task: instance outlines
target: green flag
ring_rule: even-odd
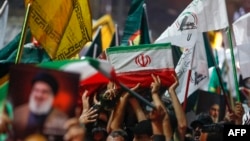
[[[150,38],[148,30],[148,26],[147,19],[146,9],[145,5],[144,0],[133,0],[129,11],[128,14],[125,24],[124,32],[121,40],[121,44],[122,46],[126,46],[130,44],[131,41],[133,45],[144,44],[149,44],[150,42]]]
[[[182,54],[182,52],[180,48],[180,47],[173,45],[171,46],[172,50],[172,53],[173,57],[174,67],[176,67],[180,58]]]
[[[212,61],[213,56],[214,56],[210,50],[212,50],[212,49],[211,45],[207,36],[207,32],[203,32],[203,38],[206,52],[207,58],[208,69],[209,68],[214,66],[217,65],[213,63],[215,62]]]
[[[51,61],[50,57],[48,55],[45,50],[37,47],[32,43],[30,43],[31,41],[31,35],[32,37],[30,30],[28,30],[27,33],[26,39],[21,58],[21,63],[39,63],[44,62]],[[16,37],[1,50],[0,51],[0,62],[5,63],[14,63],[16,58],[19,41],[20,41],[21,33],[19,33]]]
[[[213,67],[212,70],[208,86],[208,91],[211,92],[219,94],[221,94],[221,92],[219,80],[217,73],[215,69],[215,67]]]
[[[117,44],[116,46],[116,30],[115,33],[114,33],[110,44],[109,47],[118,46]]]
[[[18,48],[19,43],[21,36],[21,32],[19,32],[12,41],[9,42],[4,48],[0,50],[0,60],[6,60],[10,55],[10,54]],[[31,35],[32,37],[30,30],[28,29],[27,31],[25,43],[31,42]]]
[[[143,11],[140,30],[141,31],[140,36],[141,34],[140,39],[140,44],[150,44],[151,42],[149,31],[148,18],[146,6],[145,2],[143,5]]]
[[[97,58],[102,52],[102,41],[101,26],[100,26],[97,31],[95,36],[90,46],[89,46],[87,51],[85,55],[84,53],[84,56],[95,58]]]
[[[109,47],[118,46],[120,45],[119,36],[119,31],[118,26],[119,25],[115,24],[115,32],[114,33],[110,44]]]

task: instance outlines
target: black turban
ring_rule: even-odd
[[[56,95],[58,91],[58,85],[57,81],[51,74],[42,72],[43,73],[39,73],[36,75],[35,76],[32,81],[32,86],[35,82],[40,81],[44,82],[46,83],[50,86],[52,90],[54,95]]]

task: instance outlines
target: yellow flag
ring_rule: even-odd
[[[61,60],[69,58],[76,55],[84,46],[88,41],[91,41],[92,37],[92,18],[90,13],[89,4],[89,0],[25,0],[25,4],[32,3],[30,11],[29,24],[32,34],[41,44],[49,55],[53,60]]]
[[[99,26],[102,26],[102,31],[101,29],[102,36],[101,34],[102,38],[102,49],[104,50],[109,47],[110,44],[112,40],[114,32],[115,32],[115,26],[113,22],[112,17],[108,14],[107,14],[103,16],[99,19],[93,24],[93,32],[95,33],[93,33],[94,35],[97,30]]]

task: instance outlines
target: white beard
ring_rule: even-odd
[[[31,95],[29,102],[29,108],[32,113],[39,115],[45,114],[49,112],[52,107],[54,98],[53,96],[49,97],[48,100],[39,105],[38,105],[32,96]]]

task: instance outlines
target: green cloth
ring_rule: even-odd
[[[26,38],[22,53],[20,62],[23,63],[38,63],[42,62],[51,61],[51,60],[47,53],[46,53],[44,49],[42,49],[35,47],[31,42],[30,44],[32,36],[30,30],[28,29],[27,31]],[[18,47],[21,35],[21,31],[19,34],[2,49],[0,51],[0,63],[15,63],[16,58],[17,54]]]
[[[87,52],[83,55],[88,57],[97,58],[102,52],[102,39],[101,32],[101,28],[99,28],[98,31],[97,31],[95,36],[90,46],[89,45]],[[95,55],[94,57],[94,53],[95,51]]]
[[[127,18],[125,23],[124,32],[121,40],[121,44],[122,46],[126,46],[129,45],[129,41],[131,40],[131,37],[139,33],[140,37],[139,44],[150,44],[150,38],[149,33],[147,16],[146,12],[147,12],[145,8],[143,7],[144,3],[144,0],[133,0],[129,10]]]
[[[13,53],[13,51],[15,51],[18,47],[21,35],[21,32],[19,32],[15,37],[15,38],[8,43],[5,47],[0,50],[0,60],[8,60],[6,59],[10,56],[9,55]],[[31,40],[32,36],[30,31],[28,28],[26,35],[26,37],[25,44],[31,42]]]
[[[207,32],[203,32],[203,36],[205,48],[207,57],[207,60],[208,68],[215,66],[216,64],[215,65],[212,59],[214,56],[212,53],[214,53],[210,50],[212,50],[210,43],[208,39]]]
[[[7,112],[7,114],[12,121],[14,117],[13,114],[13,107],[10,102],[7,101],[5,105],[5,109]],[[8,137],[7,134],[0,134],[0,141],[5,141],[7,138]],[[13,127],[9,126],[10,130],[13,130],[11,128]]]

